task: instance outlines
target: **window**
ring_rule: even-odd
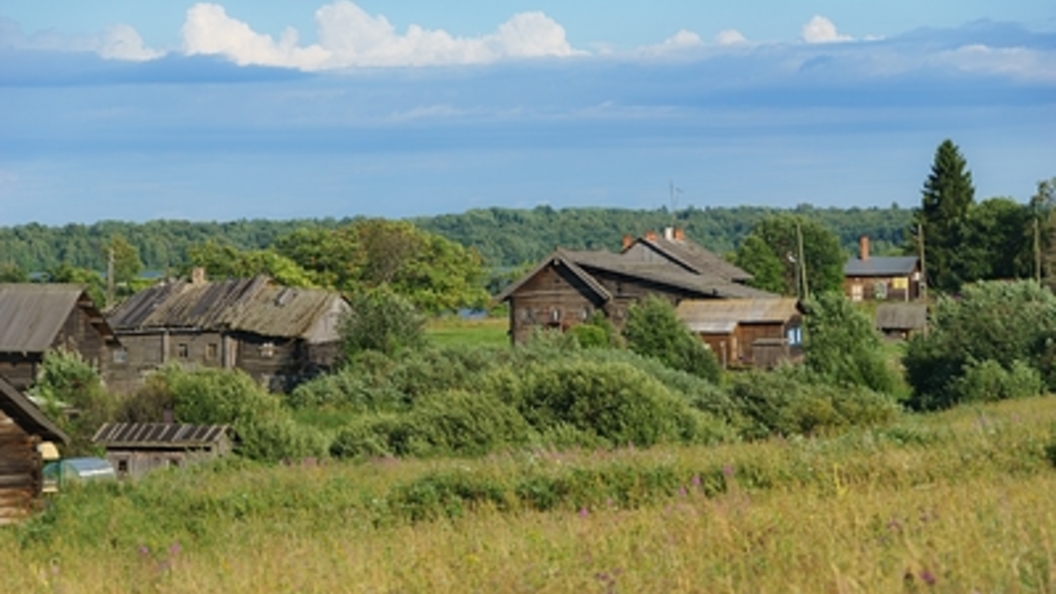
[[[187,359],[189,356],[189,345],[186,343],[179,343],[177,346],[177,357],[183,359]]]
[[[274,343],[270,342],[264,342],[260,347],[260,356],[266,358],[270,358],[274,357]]]
[[[206,353],[209,360],[216,360],[218,353],[218,345],[215,343],[211,343],[207,345]]]
[[[112,356],[113,356],[113,362],[119,364],[123,364],[127,363],[127,350],[124,348],[114,349]]]
[[[122,459],[117,461],[117,473],[123,476],[128,474],[128,459]]]
[[[855,283],[851,287],[851,300],[857,302],[862,301],[863,297],[863,285]]]
[[[786,333],[787,340],[789,345],[793,346],[797,346],[801,344],[802,340],[802,331],[800,327],[796,327],[792,328],[787,328]]]
[[[874,295],[876,299],[882,300],[887,298],[888,293],[887,288],[888,290],[887,284],[882,281],[876,283],[874,289]]]

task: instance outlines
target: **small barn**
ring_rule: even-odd
[[[113,466],[119,478],[138,478],[155,468],[177,468],[227,455],[232,451],[233,445],[232,433],[228,425],[202,425],[178,423],[106,423],[95,433],[92,442],[106,449],[105,459]]]
[[[32,384],[46,352],[53,349],[63,349],[78,353],[104,376],[111,360],[111,352],[119,346],[115,334],[94,302],[81,285],[66,284],[10,283],[0,285],[0,371],[17,389],[24,390]]]
[[[764,368],[772,368],[782,361],[799,359],[802,354],[802,311],[797,300],[792,298],[767,298],[763,299],[691,300],[680,302],[676,311],[679,318],[709,346],[724,367],[746,365]]]
[[[35,508],[43,489],[43,471],[44,457],[40,451],[54,448],[43,447],[49,443],[67,443],[68,437],[42,411],[10,382],[0,375],[0,525],[11,523],[23,518]]]
[[[339,319],[348,309],[348,303],[337,293],[318,289],[284,287],[263,276],[247,279],[232,279],[210,282],[199,272],[190,279],[163,282],[133,295],[110,312],[107,318],[124,347],[117,352],[106,380],[111,389],[120,392],[131,392],[142,386],[143,378],[158,367],[172,363],[190,366],[243,370],[263,386],[273,391],[287,391],[302,380],[330,367],[340,356]]]
[[[923,332],[927,326],[928,320],[927,306],[923,303],[885,303],[878,306],[876,314],[876,326],[886,337],[896,339],[907,339],[919,332]]]

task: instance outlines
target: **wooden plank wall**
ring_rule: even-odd
[[[31,510],[40,492],[42,484],[41,474],[42,462],[39,454],[36,449],[36,438],[26,432],[8,416],[0,411],[0,525],[11,523],[24,518]]]

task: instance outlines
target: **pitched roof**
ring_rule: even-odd
[[[112,333],[96,306],[82,286],[73,284],[15,283],[0,285],[0,352],[15,352],[32,353],[43,352],[52,346],[74,307],[84,307],[93,318],[97,318],[96,326],[106,338],[113,339]]]
[[[906,276],[913,273],[917,269],[918,258],[914,256],[888,257],[874,257],[863,260],[855,257],[850,258],[844,266],[844,276]]]
[[[110,312],[110,323],[117,331],[127,333],[162,329],[227,330],[250,332],[264,336],[273,336],[307,338],[320,318],[328,314],[346,307],[338,294],[320,289],[294,288],[275,285],[267,277],[260,276],[250,279],[239,279],[200,283],[178,281],[158,284],[134,295]]]
[[[601,251],[566,251],[569,257],[584,270],[601,270],[665,285],[695,293],[701,296],[724,298],[765,298],[776,296],[767,292],[734,282],[721,276],[695,273],[675,266],[666,265],[629,258],[624,255]]]
[[[563,266],[586,285],[604,301],[611,299],[611,294],[604,286],[579,266],[575,261],[570,252],[559,248],[545,258],[535,267],[496,296],[495,300],[500,302],[505,300],[544,269],[549,266]]]
[[[706,333],[729,333],[740,323],[784,323],[801,313],[798,301],[793,298],[763,298],[757,299],[702,300],[684,300],[677,306],[676,314],[692,331]]]
[[[927,306],[922,303],[883,303],[877,307],[876,320],[876,327],[882,330],[913,330],[925,328],[927,322]]]
[[[4,378],[0,375],[0,411],[15,421],[21,427],[28,432],[39,436],[50,441],[68,442],[69,438],[44,412]]]
[[[92,442],[111,448],[160,447],[201,447],[213,445],[220,442],[228,435],[229,425],[201,425],[177,423],[106,423],[93,435]]]
[[[660,236],[655,238],[649,237],[640,237],[632,244],[623,250],[624,254],[633,255],[633,246],[637,244],[645,246],[692,272],[700,275],[715,276],[732,281],[746,281],[752,279],[752,275],[705,248],[691,241],[682,239]]]

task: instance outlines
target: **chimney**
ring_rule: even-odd
[[[665,227],[664,230],[664,238],[669,241],[674,240],[674,227]]]
[[[869,250],[869,239],[867,235],[862,235],[859,240],[860,246],[860,260],[864,261],[868,260],[870,255]]]
[[[163,417],[163,422],[166,424],[173,424],[175,421],[174,410],[170,407],[164,408],[162,413]]]
[[[625,250],[629,248],[634,242],[634,237],[629,234],[625,234],[622,239],[622,249]]]
[[[201,285],[205,284],[206,280],[206,271],[204,267],[194,267],[191,271],[191,283],[194,285]]]
[[[685,241],[685,234],[683,229],[675,227],[674,232],[674,239],[677,241]]]
[[[656,241],[657,237],[657,232],[653,230],[649,230],[651,231],[646,232],[644,238],[649,241]]]

